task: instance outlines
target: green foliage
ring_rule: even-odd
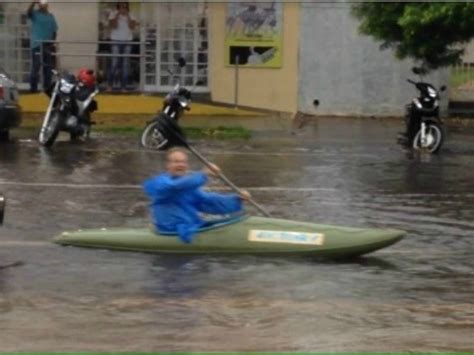
[[[214,128],[208,127],[183,127],[183,130],[187,137],[196,139],[203,138],[210,138],[223,140],[228,139],[249,139],[251,136],[251,132],[245,128],[239,127],[223,127],[219,126]],[[128,126],[94,126],[93,131],[126,135],[136,135],[141,133],[144,127]]]
[[[225,139],[249,139],[251,136],[251,132],[245,128],[239,127],[219,127],[213,128],[184,127],[184,131],[187,136],[191,138],[206,138]]]
[[[381,49],[393,48],[398,59],[411,58],[419,62],[423,68],[430,70],[459,63],[464,52],[463,46],[474,36],[474,3],[466,2],[443,2],[439,3],[425,2],[369,2],[352,4],[352,14],[360,20],[359,31],[364,34],[369,35],[382,42]]]
[[[245,139],[250,139],[252,135],[251,131],[242,127],[229,127],[220,126],[216,127],[182,127],[186,137],[194,139],[216,139],[220,140]],[[93,127],[92,132],[97,132],[115,134],[127,136],[136,136],[141,134],[143,130],[143,126],[102,126],[98,125]],[[25,125],[17,129],[30,133],[38,130],[38,126],[37,124],[33,126]]]
[[[467,83],[472,83],[474,80],[474,68],[470,67],[463,67],[459,68],[459,67],[451,71],[450,83],[450,87],[457,88]]]

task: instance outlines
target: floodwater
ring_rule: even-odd
[[[8,199],[4,226],[0,228],[0,265],[22,260],[23,265],[0,269],[0,347],[2,351],[367,351],[472,351],[474,347],[474,131],[472,127],[451,127],[440,156],[413,155],[394,144],[401,120],[369,120],[319,119],[296,131],[289,129],[258,130],[249,141],[192,141],[201,153],[220,166],[227,177],[237,185],[248,189],[256,200],[274,216],[304,221],[360,227],[387,227],[407,230],[407,237],[399,243],[356,260],[334,262],[302,258],[242,256],[179,256],[112,251],[59,246],[51,243],[52,237],[65,230],[109,226],[142,226],[148,222],[147,202],[140,189],[141,181],[163,168],[162,154],[139,149],[136,136],[95,134],[91,142],[76,144],[61,140],[52,150],[41,149],[27,131],[14,142],[0,145],[0,189]],[[191,166],[200,168],[199,160],[194,159]],[[223,185],[217,182],[212,187],[221,190]]]

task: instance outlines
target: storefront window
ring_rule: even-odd
[[[196,91],[208,91],[207,60],[208,47],[207,40],[208,36],[207,23],[207,3],[201,3],[143,3],[143,35],[147,42],[146,48],[145,71],[145,89],[153,91],[167,91],[178,81],[183,85],[194,87]],[[180,68],[178,64],[178,58],[183,58],[186,62],[186,67]]]
[[[101,0],[99,3],[99,25],[98,37],[99,42],[98,51],[98,79],[102,86],[110,90],[118,88],[127,89],[138,89],[140,85],[140,49],[140,11],[141,3],[136,1],[124,2],[112,2]],[[112,54],[120,54],[114,58],[110,56],[101,56],[101,54],[111,55]],[[130,53],[133,57],[119,57]],[[129,18],[131,22],[127,22]]]

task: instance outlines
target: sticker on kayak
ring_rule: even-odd
[[[260,230],[250,230],[248,237],[248,241],[259,242],[265,242],[284,243],[299,244],[322,245],[324,242],[324,234],[318,233],[310,233],[298,232],[282,231]]]

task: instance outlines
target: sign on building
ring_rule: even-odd
[[[272,2],[251,2],[241,3],[229,2],[227,8],[225,49],[226,47],[226,65],[233,65],[237,64],[252,67],[279,68],[282,64],[282,3],[274,1]]]

